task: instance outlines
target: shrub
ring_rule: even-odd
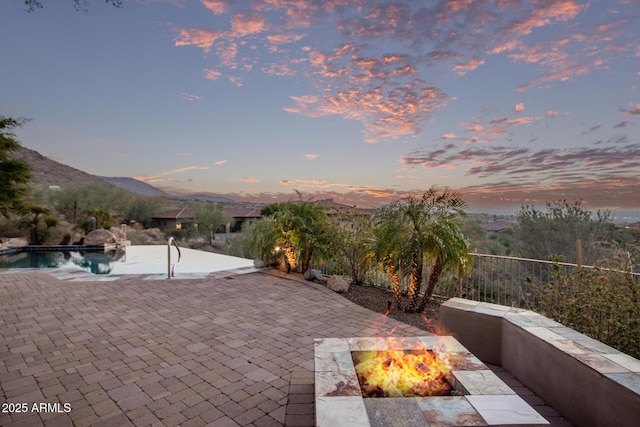
[[[640,358],[640,286],[630,274],[617,270],[587,269],[576,269],[564,276],[558,267],[554,278],[550,283],[538,289],[536,293],[537,305],[533,309],[563,324],[636,358]]]

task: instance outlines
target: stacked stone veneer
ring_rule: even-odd
[[[640,361],[532,311],[457,298],[453,298],[440,306],[440,321],[447,330],[484,362],[500,365],[573,423],[582,426],[640,426]]]
[[[315,373],[316,425],[336,427],[343,426],[469,426],[518,425],[523,426],[548,425],[547,421],[534,410],[480,361],[452,337],[429,336],[405,338],[327,338],[315,340]],[[368,350],[432,350],[451,367],[455,390],[466,394],[462,396],[409,397],[387,398],[363,398],[356,374],[351,352]]]

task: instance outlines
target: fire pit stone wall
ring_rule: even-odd
[[[315,372],[316,426],[395,426],[420,425],[437,427],[448,425],[472,426],[513,425],[534,426],[549,423],[515,393],[478,359],[452,337],[425,336],[421,337],[393,338],[374,337],[358,338],[319,338],[315,340]],[[432,350],[450,366],[453,377],[453,386],[459,395],[452,396],[363,398],[351,355],[352,351],[368,351],[373,350]]]

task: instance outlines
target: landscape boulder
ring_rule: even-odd
[[[100,246],[107,245],[116,244],[117,240],[116,236],[108,230],[98,229],[90,232],[85,236],[83,244],[85,246]]]
[[[341,276],[335,275],[330,275],[327,281],[327,287],[332,290],[339,293],[344,293],[348,291],[350,284],[346,279]]]
[[[253,263],[255,268],[261,268],[265,267],[265,265],[263,261],[259,259],[255,259]]]
[[[323,275],[321,271],[320,270],[312,269],[307,269],[309,270],[305,271],[304,276],[303,276],[305,280],[310,281],[317,283],[322,283],[323,281]]]
[[[110,227],[108,231],[112,233],[116,238],[117,242],[125,241],[126,239],[126,234],[122,229],[115,227]]]
[[[28,246],[29,243],[28,243],[27,239],[18,237],[16,238],[4,238],[0,239],[0,249],[13,249]]]

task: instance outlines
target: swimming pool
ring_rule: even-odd
[[[137,245],[124,247],[120,250],[111,252],[49,251],[44,252],[34,251],[0,255],[0,268],[7,269],[44,268],[51,268],[65,270],[79,269],[101,275],[156,274],[167,274],[167,245]],[[253,260],[185,248],[180,248],[182,255],[180,264],[175,267],[175,274],[177,278],[182,274],[204,274],[220,271],[253,268]],[[178,258],[177,250],[172,246],[171,259],[174,264]]]
[[[114,263],[121,259],[124,255],[124,251],[97,252],[91,251],[77,251],[69,250],[55,251],[49,250],[45,251],[35,250],[0,255],[0,268],[7,269],[46,268],[61,268],[65,269],[74,268],[78,268],[96,274],[108,274],[112,271]]]

